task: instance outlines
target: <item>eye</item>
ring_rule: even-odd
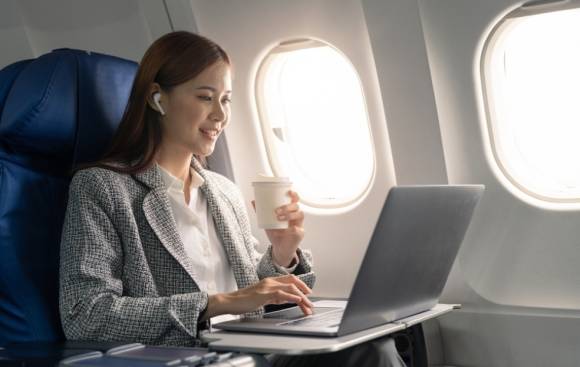
[[[226,103],[228,104],[232,102],[231,98],[224,98],[222,101],[222,103]]]
[[[198,96],[199,99],[205,101],[212,101],[212,97],[210,96]]]

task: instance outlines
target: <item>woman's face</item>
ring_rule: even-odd
[[[230,120],[231,76],[230,66],[223,62],[216,62],[194,78],[173,88],[166,92],[162,92],[161,101],[165,114],[162,119],[162,143],[172,147],[185,149],[189,152],[199,156],[209,156],[213,151],[217,139]]]

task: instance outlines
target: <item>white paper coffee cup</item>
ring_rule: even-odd
[[[293,187],[288,177],[271,177],[260,175],[252,184],[254,190],[254,194],[258,227],[265,229],[281,229],[288,228],[288,221],[278,221],[275,211],[279,207],[291,203],[291,199],[287,192]]]

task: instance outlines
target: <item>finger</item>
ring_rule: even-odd
[[[299,211],[300,209],[298,203],[290,203],[292,204],[283,205],[277,208],[276,210],[276,214],[284,214]]]
[[[299,296],[301,298],[301,302],[295,302],[300,305],[304,305],[310,308],[314,307],[313,303],[304,295],[304,293],[299,290],[298,287],[293,284],[290,284],[286,285],[284,290],[285,292]]]
[[[300,198],[298,194],[295,192],[289,189],[288,194],[291,198],[291,202],[296,203],[294,202],[299,202]]]
[[[304,215],[301,211],[300,213],[302,214],[296,214],[299,216],[295,219],[289,218],[289,226],[290,228],[294,228],[296,231],[297,232],[302,232],[302,235],[304,232],[303,227],[304,219]]]
[[[305,315],[312,315],[313,313],[313,312],[312,308],[307,306],[307,305],[302,304],[298,304],[302,311]]]
[[[312,290],[299,278],[295,275],[291,274],[287,275],[281,276],[280,277],[276,277],[276,280],[285,283],[290,284],[294,284],[302,293],[307,294],[311,294]]]
[[[273,298],[270,302],[270,303],[277,304],[292,303],[299,304],[302,302],[302,298],[300,296],[290,293],[287,292],[281,289],[278,290],[273,293]]]
[[[277,215],[277,219],[281,221],[290,221],[290,225],[302,226],[304,219],[304,212],[302,211],[297,203],[293,203],[278,208],[276,211]]]
[[[277,216],[278,220],[285,221],[296,221],[303,222],[304,218],[304,214],[301,210],[297,212],[293,212],[280,215]]]

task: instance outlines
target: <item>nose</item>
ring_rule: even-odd
[[[209,117],[211,121],[218,122],[225,122],[227,118],[227,114],[226,107],[221,104],[221,102],[213,103],[213,107]]]

